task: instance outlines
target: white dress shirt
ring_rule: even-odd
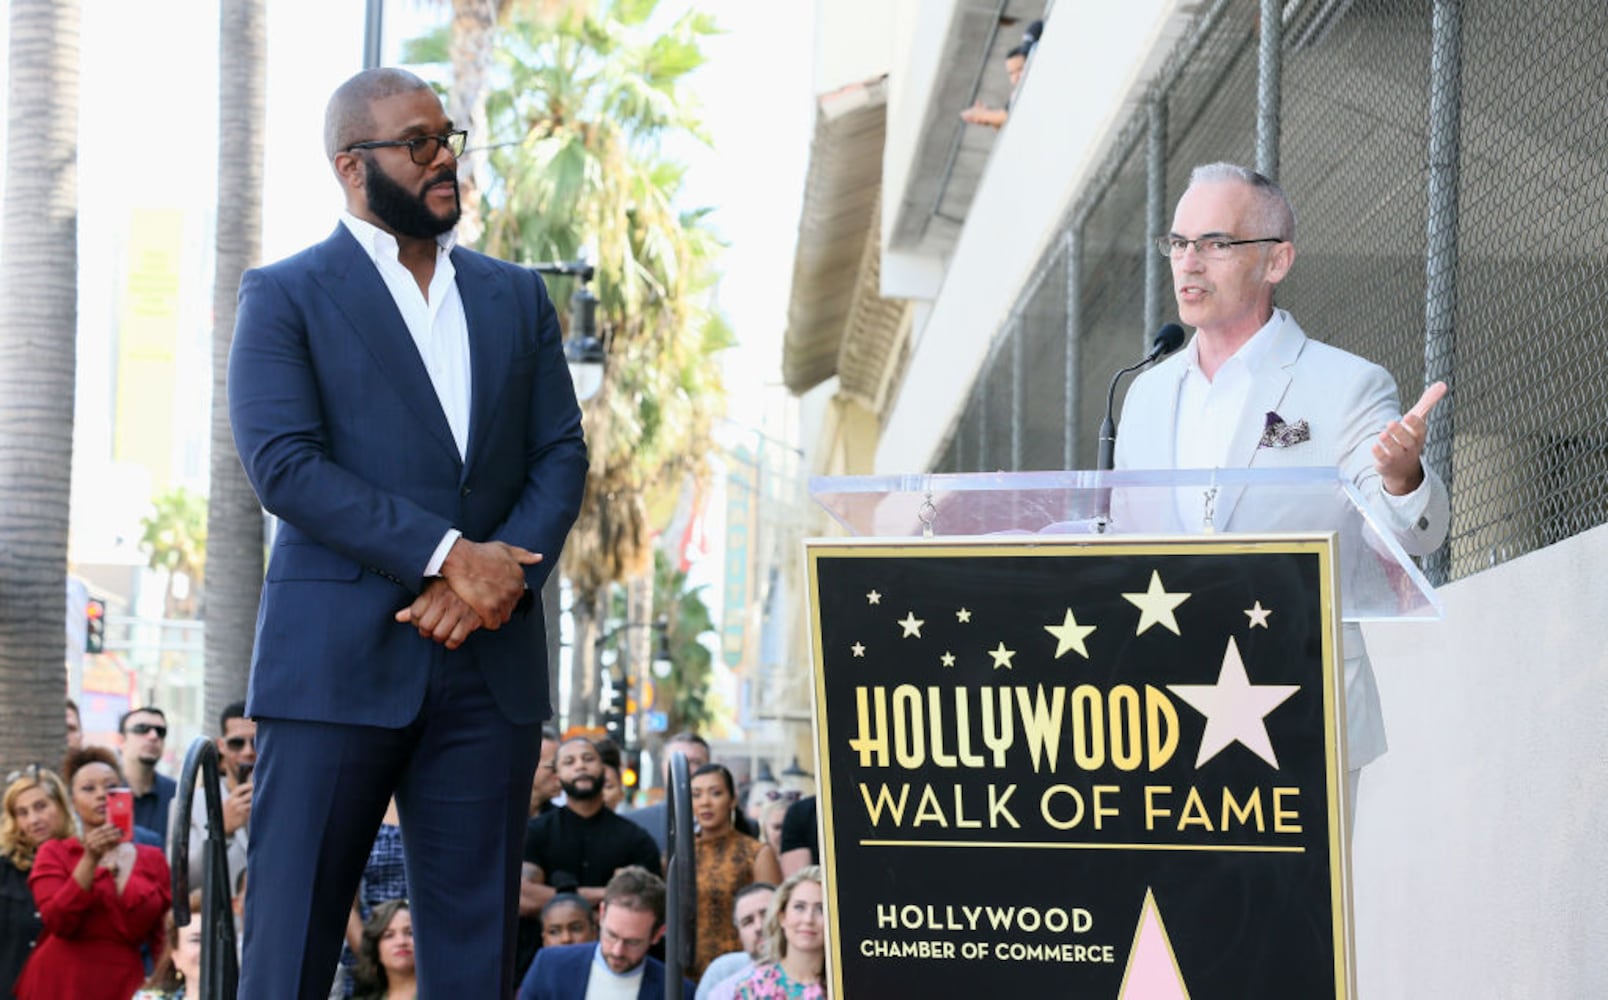
[[[629,972],[622,975],[614,972],[603,958],[600,945],[595,952],[584,1000],[636,1000],[640,992],[646,963],[646,958]]]
[[[462,460],[467,458],[471,387],[470,354],[466,314],[455,283],[455,271],[449,255],[455,244],[455,230],[438,235],[435,268],[427,294],[422,292],[412,273],[400,262],[397,237],[349,213],[342,213],[341,220],[376,266],[402,316],[428,374]],[[437,576],[448,551],[462,533],[449,528],[425,568],[423,576]]]

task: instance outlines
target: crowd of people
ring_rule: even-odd
[[[0,838],[0,996],[32,1000],[182,1000],[198,981],[202,950],[200,860],[207,831],[200,794],[190,817],[178,817],[177,785],[157,769],[165,751],[166,717],[155,707],[136,708],[119,720],[118,749],[82,744],[75,707],[68,703],[69,749],[58,771],[35,764],[6,775]],[[626,808],[620,749],[611,742],[544,733],[531,793],[521,875],[518,968],[521,1000],[585,996],[592,976],[607,976],[608,996],[664,996],[669,816],[663,801]],[[696,734],[681,733],[666,742],[662,756],[667,781],[672,753],[687,758],[693,822],[697,904],[688,929],[696,942],[684,969],[687,1000],[825,996],[826,923],[812,797],[795,778],[785,789],[765,772],[744,787]],[[374,840],[348,920],[340,966],[329,989],[330,1000],[402,1000],[418,993],[402,826],[393,800]],[[242,931],[255,750],[254,728],[237,702],[223,710],[217,738],[229,873],[238,933]],[[179,836],[189,837],[191,921],[175,923],[167,848]],[[118,823],[109,802],[119,792],[132,800],[132,823]]]

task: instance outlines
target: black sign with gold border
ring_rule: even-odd
[[[1332,534],[1235,537],[819,541],[807,543],[821,783],[822,855],[828,880],[831,996],[847,999],[994,995],[1179,1000],[1353,997],[1338,640],[1336,557]]]

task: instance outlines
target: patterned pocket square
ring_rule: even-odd
[[[1275,411],[1269,411],[1266,415],[1265,427],[1257,447],[1275,448],[1286,448],[1310,440],[1310,427],[1305,419],[1296,420],[1293,424],[1287,424]]]

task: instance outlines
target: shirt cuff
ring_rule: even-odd
[[[448,530],[438,544],[425,568],[423,576],[427,578],[440,576],[440,571],[449,551],[462,534],[458,529],[453,528]]]
[[[1429,477],[1426,473],[1418,487],[1410,493],[1398,496],[1390,493],[1381,486],[1379,491],[1384,501],[1386,510],[1399,527],[1410,530],[1415,527],[1428,508],[1431,496]]]

